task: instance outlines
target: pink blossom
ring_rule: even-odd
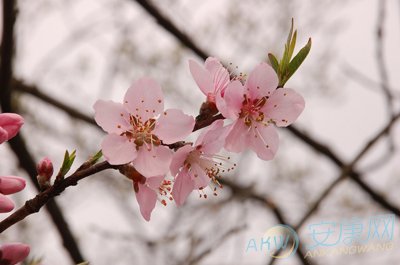
[[[1,246],[0,247],[0,264],[14,265],[22,261],[28,256],[30,251],[30,247],[28,245],[19,243],[8,243]]]
[[[215,103],[219,99],[223,96],[225,90],[230,80],[230,76],[229,73],[217,59],[212,57],[208,57],[205,62],[204,67],[203,67],[193,60],[189,60],[189,66],[192,76],[200,89],[207,97],[207,101]]]
[[[24,120],[20,115],[13,113],[0,113],[0,144],[11,139],[12,138],[17,134],[24,122]]]
[[[164,175],[169,171],[169,167],[172,157],[172,151],[167,147],[161,144],[169,144],[183,140],[192,132],[195,122],[193,116],[185,115],[181,110],[175,109],[169,109],[164,112],[164,98],[161,88],[153,79],[147,78],[141,78],[132,85],[128,90],[125,95],[123,104],[110,101],[99,100],[94,104],[95,114],[95,120],[108,134],[102,142],[102,150],[105,157],[109,163],[114,165],[125,164],[131,162],[138,171],[145,176],[153,176]]]
[[[223,146],[227,131],[226,127],[223,127],[223,121],[221,120],[216,121],[202,132],[198,138],[194,146],[187,145],[179,149],[174,155],[170,169],[173,176],[175,176],[175,182],[172,191],[172,195],[177,205],[179,206],[183,204],[190,193],[196,189],[201,190],[209,185],[210,181],[212,181],[218,185],[219,185],[217,178],[221,173],[226,172],[222,161],[226,162],[230,158],[225,158],[221,156],[215,155]],[[228,168],[227,171],[229,171],[233,168]]]
[[[236,80],[230,83],[225,92],[224,98],[226,105],[226,109],[220,111],[224,116],[233,120],[233,124],[229,125],[230,130],[226,139],[224,147],[229,151],[236,152],[242,152],[248,147],[254,151],[262,160],[269,160],[273,158],[278,148],[279,138],[276,130],[274,124],[279,127],[284,127],[289,125],[294,122],[304,109],[305,103],[303,97],[290,88],[282,88],[276,89],[278,85],[278,78],[271,66],[265,63],[261,63],[251,72],[244,86],[240,81]]]

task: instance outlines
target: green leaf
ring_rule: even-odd
[[[76,150],[74,150],[70,155],[68,151],[65,152],[63,164],[62,164],[59,175],[62,177],[66,175],[70,169],[76,157]]]
[[[283,78],[283,84],[281,85],[284,85],[289,79],[297,70],[303,62],[307,56],[311,48],[312,43],[311,38],[310,38],[307,43],[297,54],[291,61],[288,66],[287,70],[284,77]]]
[[[289,56],[289,60],[291,59],[293,54],[296,43],[297,35],[297,31],[296,29],[294,33],[289,48],[289,53],[288,51],[289,55],[287,56]]]
[[[93,164],[94,164],[103,156],[102,151],[101,149],[100,151],[99,151],[90,159],[90,163]]]
[[[287,45],[289,48],[291,41],[293,32],[294,24],[294,20],[292,17],[291,22],[291,26],[287,40],[286,46]]]
[[[278,61],[275,56],[271,53],[269,53],[268,56],[270,63],[272,67],[275,71],[277,74],[278,76],[279,74],[279,65]]]

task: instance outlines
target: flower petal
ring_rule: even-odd
[[[0,252],[2,253],[1,258],[3,260],[7,260],[9,261],[8,265],[14,265],[22,261],[28,256],[30,251],[30,247],[28,245],[20,243],[9,243],[2,245],[0,248]]]
[[[209,92],[210,93],[214,94],[214,86],[212,78],[211,73],[209,72],[196,62],[193,60],[189,60],[189,67],[191,74],[197,85],[203,93],[203,94],[207,96]]]
[[[197,164],[195,163],[191,165],[191,173],[190,171],[191,178],[194,183],[194,189],[198,189],[206,187],[210,183],[210,179],[206,174],[206,172]]]
[[[193,117],[185,114],[180,110],[176,109],[168,109],[163,113],[157,121],[156,127],[153,132],[166,144],[171,144],[185,139],[192,131],[195,124],[195,121]]]
[[[148,119],[153,118],[157,116],[163,111],[164,107],[164,99],[161,87],[156,81],[150,78],[145,77],[136,81],[127,91],[124,98],[124,106],[131,114],[140,119],[142,123],[146,122]]]
[[[129,114],[124,108],[122,104],[111,101],[97,100],[93,107],[95,111],[95,120],[98,125],[101,126],[103,130],[109,133],[113,133],[120,134],[126,130],[130,126],[129,121]]]
[[[180,170],[184,165],[184,161],[185,161],[189,153],[195,149],[195,148],[189,145],[185,145],[177,150],[173,155],[173,157],[170,165],[170,169],[172,176],[176,176]]]
[[[265,125],[259,124],[252,127],[250,138],[250,147],[257,155],[260,159],[265,160],[269,160],[273,159],[278,149],[279,141],[279,137],[277,133],[276,128],[272,125]]]
[[[285,127],[293,123],[298,117],[304,109],[305,103],[303,97],[292,89],[286,88],[277,89],[267,101],[262,110],[265,114],[265,118],[268,120],[272,119],[278,127]]]
[[[146,177],[150,177],[160,175],[165,175],[169,171],[169,167],[171,163],[173,153],[168,147],[164,146],[153,146],[149,149],[145,146],[139,147],[137,158],[132,162],[137,171]]]
[[[165,176],[154,176],[146,178],[146,185],[155,190],[157,190],[160,186],[161,182],[164,180]]]
[[[12,138],[17,134],[24,123],[24,119],[19,115],[14,113],[0,113],[0,127],[7,132],[7,136],[6,140],[10,140]],[[4,131],[3,133],[2,132],[4,138]]]
[[[225,146],[224,146],[227,151],[235,152],[238,153],[244,151],[249,145],[249,127],[245,125],[243,119],[237,119],[233,124],[229,125],[229,130],[227,138],[226,136]]]
[[[244,92],[245,94],[244,88],[240,81],[236,80],[235,80],[228,85],[225,91],[224,96],[223,98],[225,102],[225,106],[224,107],[221,101],[217,96],[217,102],[216,100],[218,110],[221,112],[224,117],[232,119],[236,119],[241,111],[242,105],[244,98]]]
[[[221,64],[219,60],[213,57],[208,57],[205,62],[205,67],[211,74],[215,94],[222,94],[223,95],[226,88],[229,83],[230,79],[230,77],[229,73],[225,67]],[[216,92],[221,92],[219,93]]]
[[[145,220],[148,221],[150,220],[151,214],[153,210],[155,207],[157,200],[157,196],[156,192],[145,184],[139,184],[138,183],[139,189],[137,193],[134,194],[136,194],[136,198],[140,208],[140,211]]]
[[[116,135],[118,134],[108,134],[104,139],[102,143],[102,151],[106,159],[110,164],[115,165],[125,164],[130,162],[134,160],[137,156],[136,146],[133,142],[129,141],[127,137]]]
[[[4,213],[12,211],[14,209],[14,205],[13,201],[4,195],[0,193],[0,213]]]
[[[194,189],[194,183],[193,181],[186,170],[181,170],[178,174],[175,179],[174,185],[173,186],[172,193],[171,193],[177,205],[177,206],[181,206],[186,200],[189,195]]]
[[[259,99],[265,96],[272,95],[273,91],[277,88],[279,81],[277,76],[275,72],[271,66],[265,63],[261,63],[255,67],[251,73],[250,73],[245,85],[248,90],[251,99]]]
[[[15,193],[20,191],[24,189],[26,185],[26,182],[24,178],[13,176],[2,176],[4,177],[0,177],[0,191],[1,193],[6,195]]]
[[[207,154],[214,154],[220,151],[220,150],[224,145],[226,136],[229,131],[229,126],[223,127],[224,123],[223,120],[218,120],[214,122],[209,126],[202,131],[202,132],[199,136],[195,144],[195,146],[201,146],[201,151],[202,151]]]

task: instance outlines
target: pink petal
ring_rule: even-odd
[[[141,119],[143,123],[149,119],[157,116],[163,111],[164,107],[164,99],[161,87],[159,85],[156,81],[150,78],[145,77],[136,81],[127,91],[124,98],[124,105],[127,110],[133,115]]]
[[[189,68],[193,78],[200,89],[206,96],[210,93],[214,93],[214,86],[212,78],[211,73],[209,72],[201,66],[196,62],[192,60],[189,60]]]
[[[26,181],[23,178],[14,176],[2,176],[4,177],[0,177],[0,191],[1,193],[6,195],[15,193],[20,191],[24,189],[26,185]]]
[[[1,127],[0,128],[0,144],[8,140],[8,132],[4,129]]]
[[[205,171],[197,164],[195,163],[191,165],[191,178],[194,183],[194,189],[198,189],[206,187],[210,182],[210,178],[206,175]]]
[[[98,125],[102,127],[103,130],[109,133],[113,133],[120,134],[125,131],[130,127],[129,120],[129,115],[124,108],[122,104],[111,101],[97,100],[93,107],[95,111],[95,120]]]
[[[170,169],[172,176],[176,176],[180,170],[184,165],[184,161],[185,161],[189,153],[195,149],[195,148],[189,145],[185,145],[177,150],[173,155],[173,157],[170,165]]]
[[[8,265],[14,265],[22,261],[28,256],[30,251],[30,247],[28,245],[20,243],[8,243],[6,244],[5,244],[0,247],[1,259],[3,260],[7,260],[9,261]]]
[[[264,112],[266,120],[272,119],[278,127],[285,127],[291,124],[296,120],[303,110],[305,106],[305,102],[302,96],[296,92],[292,89],[288,88],[281,88],[276,90],[272,95],[267,101],[262,110]]]
[[[248,90],[251,99],[259,99],[265,96],[272,95],[273,91],[277,88],[279,80],[275,72],[271,66],[265,63],[261,63],[255,67],[251,73],[250,73],[245,85]]]
[[[7,136],[6,140],[10,140],[12,138],[17,134],[24,123],[24,119],[19,115],[14,113],[0,113],[0,127],[7,132]],[[2,132],[4,138],[4,131],[3,133]]]
[[[136,194],[136,198],[140,208],[140,211],[145,220],[148,221],[150,220],[151,214],[153,210],[155,207],[157,200],[157,195],[155,191],[147,186],[148,185],[139,184],[139,189],[137,193],[134,194]]]
[[[12,211],[14,209],[14,205],[13,201],[6,197],[5,195],[1,194],[0,195],[0,213],[3,213]]]
[[[137,156],[136,146],[133,142],[129,141],[127,137],[123,136],[120,136],[116,134],[108,134],[104,139],[102,143],[102,150],[103,154],[106,159],[110,164],[115,165],[125,164],[130,162],[134,160]]]
[[[243,151],[248,147],[249,143],[249,127],[245,125],[243,119],[237,119],[233,124],[229,125],[229,131],[225,141],[225,146],[224,146],[227,151],[235,152],[238,153]]]
[[[229,127],[228,126],[224,127],[223,128],[224,122],[223,120],[218,120],[214,122],[209,126],[202,131],[202,132],[199,136],[195,144],[195,146],[201,146],[201,151],[208,154],[214,154],[220,151],[220,150],[224,145],[226,136],[229,131]]]
[[[236,119],[241,111],[242,105],[244,99],[244,95],[245,93],[244,88],[240,81],[236,80],[235,80],[228,85],[225,91],[224,95],[225,105],[227,106],[222,106],[220,99],[216,101],[217,105],[217,107],[224,117],[232,119]]]
[[[219,92],[223,94],[228,84],[229,84],[230,78],[229,72],[227,70],[216,58],[210,57],[206,59],[205,64],[206,69],[210,72],[212,77],[214,90],[214,93]]]
[[[154,177],[150,177],[146,178],[146,185],[147,185],[151,188],[155,190],[157,190],[160,186],[161,182],[164,180],[165,176],[152,176]]]
[[[180,110],[176,109],[169,109],[164,112],[157,121],[156,127],[153,132],[166,144],[171,144],[185,139],[192,131],[195,124],[195,121],[193,117],[185,114]]]
[[[261,159],[265,160],[269,160],[273,159],[278,149],[279,141],[279,137],[277,133],[276,128],[272,125],[265,126],[267,125],[258,124],[253,126],[251,131],[250,138],[250,147],[257,155]]]
[[[178,174],[175,179],[174,185],[173,186],[172,193],[171,193],[177,205],[177,206],[181,206],[186,200],[190,193],[193,191],[194,187],[194,183],[193,181],[186,170],[181,170]]]
[[[205,61],[204,66],[205,64],[205,67],[208,71],[209,73],[213,74],[221,67],[223,67],[219,60],[217,58],[213,57],[208,57]]]
[[[168,147],[164,146],[153,146],[150,150],[145,146],[139,147],[137,158],[132,162],[137,171],[143,175],[143,176],[148,177],[160,175],[165,175],[169,171],[169,167],[171,163],[172,157],[172,151]]]

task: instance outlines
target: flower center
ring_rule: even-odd
[[[250,97],[249,99],[245,93],[244,97],[244,101],[242,102],[242,106],[241,111],[238,117],[244,119],[244,123],[249,127],[251,126],[253,121],[260,122],[264,121],[264,114],[261,110],[261,109],[265,104],[268,98],[264,97],[260,99],[251,100]]]
[[[132,115],[130,115],[130,121],[131,129],[127,130],[120,135],[126,136],[129,140],[130,141],[134,141],[135,145],[136,143],[137,148],[146,144],[158,146],[162,143],[161,142],[160,140],[156,135],[152,134],[153,129],[154,130],[156,123],[156,119],[152,118],[143,123],[141,119],[137,118]]]
[[[195,150],[191,151],[188,156],[184,162],[184,165],[188,171],[188,173],[192,171],[194,178],[198,177],[198,173],[193,170],[193,165],[197,164],[201,170],[205,172],[205,173],[210,179],[212,181],[211,184],[214,184],[214,187],[209,186],[213,191],[214,196],[217,196],[217,186],[222,189],[222,186],[218,180],[221,176],[222,173],[230,172],[232,170],[236,167],[236,164],[232,164],[230,161],[230,157],[226,157],[221,155],[213,154],[206,154],[200,150],[201,146],[198,146]],[[200,197],[207,198],[207,194],[205,194],[203,190],[205,188],[200,188]]]

